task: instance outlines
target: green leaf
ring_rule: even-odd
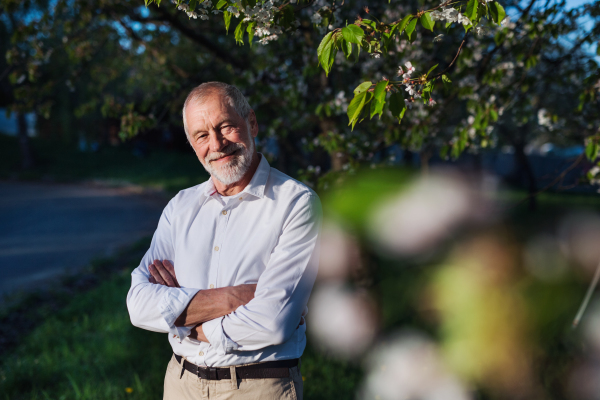
[[[496,110],[492,109],[489,112],[491,118],[493,122],[496,122],[498,119],[498,114]]]
[[[254,32],[254,28],[256,24],[256,21],[252,21],[254,22],[250,22],[247,27],[246,30],[248,34],[248,38],[250,46],[251,47],[252,47]]]
[[[369,27],[373,29],[376,29],[377,24],[375,23],[377,22],[367,19],[362,19],[360,22],[361,25],[364,25]]]
[[[506,15],[504,8],[497,1],[493,1],[489,3],[488,2],[488,6],[494,22],[499,25],[504,19]]]
[[[216,6],[215,7],[216,9],[220,9],[226,5],[227,5],[227,1],[225,0],[219,0]]]
[[[362,39],[364,35],[364,31],[359,27],[355,25],[350,25],[341,29],[343,37],[346,41],[350,43],[361,44]]]
[[[372,86],[372,82],[371,81],[367,81],[360,84],[355,88],[353,92],[355,95],[366,91]]]
[[[432,19],[430,13],[426,11],[420,18],[421,23],[424,28],[429,30],[433,32],[433,30],[435,23]],[[475,0],[470,0],[473,1]]]
[[[330,32],[324,37],[319,46],[317,52],[320,66],[321,65],[326,72],[327,76],[331,68],[333,58],[332,57],[332,53],[334,49],[334,43],[333,36],[334,32]]]
[[[194,11],[197,5],[198,1],[196,0],[190,0],[189,5],[189,11],[192,12]]]
[[[223,15],[224,17],[224,21],[227,34],[228,34],[228,31],[230,24],[232,16],[232,13],[227,11],[224,11]]]
[[[409,40],[411,40],[411,36],[415,29],[417,21],[417,19],[415,18],[408,24],[405,30],[406,33]]]
[[[587,145],[585,149],[585,152],[588,159],[589,160],[593,162],[596,158],[598,154],[598,149],[599,151],[598,145],[599,144],[594,141],[590,141]]]
[[[352,131],[359,118],[365,104],[367,97],[368,92],[364,91],[354,95],[355,96],[350,103],[347,110],[347,114],[349,119],[349,124],[347,125],[352,125]]]
[[[469,0],[468,4],[466,9],[465,16],[469,18],[469,20],[474,21],[477,17],[477,9],[479,2],[476,0]]]
[[[387,84],[388,86],[388,81],[384,80],[377,83],[375,89],[373,93],[373,100],[371,104],[370,113],[370,119],[372,119],[375,115],[379,114],[380,119],[383,112],[383,108],[385,104],[386,90]]]
[[[361,47],[362,46],[358,45],[356,51],[354,53],[354,63],[357,63],[359,59],[359,56],[361,51]]]
[[[435,70],[439,64],[437,64],[435,65],[428,70],[430,71],[428,71],[426,76],[428,77],[433,70]]]
[[[243,39],[244,33],[244,29],[246,24],[242,19],[238,24],[234,32],[234,36],[237,44],[242,45],[244,44]]]
[[[398,119],[399,123],[403,117],[406,110],[406,104],[404,100],[403,96],[401,92],[395,92],[390,96],[389,103],[389,107],[390,111],[394,117]]]
[[[343,51],[346,58],[349,59],[352,53],[352,43],[345,41],[347,40],[342,40],[341,47]]]
[[[442,76],[442,81],[445,83],[450,83],[452,82],[448,76],[444,74]]]
[[[405,29],[408,23],[413,19],[413,15],[409,14],[403,18],[397,26],[398,26],[398,35],[400,35]]]

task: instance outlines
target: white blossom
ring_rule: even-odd
[[[311,22],[314,24],[319,24],[322,20],[322,16],[318,13],[316,13],[311,16]]]
[[[471,21],[463,14],[458,13],[457,20],[457,22],[462,24],[466,26],[471,24]]]
[[[409,61],[405,63],[406,69],[407,67],[406,75],[410,75],[409,76],[415,71],[415,69],[410,61]]]
[[[444,36],[444,34],[440,34],[436,36],[433,40],[434,43],[437,42],[443,41],[442,40]]]
[[[482,27],[479,26],[475,28],[475,34],[478,36],[483,36],[487,34],[487,31]]]
[[[410,94],[409,95],[413,96],[416,92],[413,86],[411,85],[407,85],[406,89],[404,90],[406,91]]]

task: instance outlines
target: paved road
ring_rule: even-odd
[[[136,195],[124,189],[95,188],[77,185],[60,185],[52,184],[0,182],[0,297],[11,292],[24,290],[31,286],[36,286],[52,277],[73,269],[87,265],[94,257],[110,256],[121,246],[130,244],[143,237],[153,233],[166,201],[153,196]]]

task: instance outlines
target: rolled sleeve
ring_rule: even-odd
[[[180,342],[189,335],[193,327],[186,326],[182,327],[175,326],[175,322],[187,307],[189,303],[199,290],[191,288],[178,288],[175,290],[169,290],[164,293],[158,306],[161,316],[169,327],[169,333],[180,340]]]
[[[210,344],[216,351],[218,355],[223,356],[232,352],[238,350],[238,345],[225,334],[222,324],[224,317],[220,317],[206,322],[202,325],[203,331]]]

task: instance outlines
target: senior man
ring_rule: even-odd
[[[270,166],[264,157],[255,151],[254,138],[259,134],[256,116],[239,89],[216,81],[197,86],[188,96],[183,107],[183,121],[187,137],[201,163],[212,177],[205,183],[180,191],[164,209],[150,246],[140,264],[132,273],[132,284],[127,297],[127,304],[132,324],[147,330],[166,333],[174,353],[167,367],[164,386],[164,399],[302,399],[302,379],[299,368],[299,359],[306,345],[304,316],[308,299],[317,274],[320,201],[312,190]]]

